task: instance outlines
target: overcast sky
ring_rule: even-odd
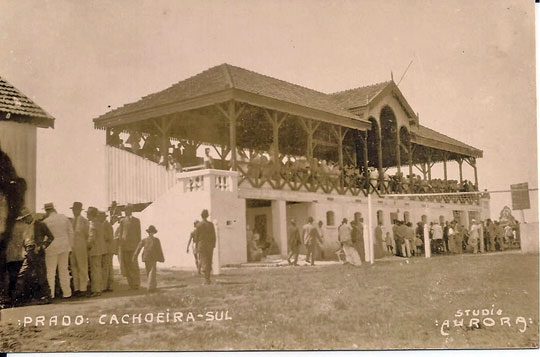
[[[75,199],[105,209],[105,168],[104,153],[105,133],[93,129],[92,119],[114,108],[160,90],[217,64],[228,63],[327,93],[389,80],[392,72],[397,83],[409,64],[413,62],[399,86],[409,104],[420,114],[420,123],[483,150],[485,158],[478,160],[480,189],[504,190],[514,183],[529,182],[530,187],[537,187],[536,110],[534,32],[534,6],[532,1],[399,1],[395,0],[377,1],[164,1],[6,1],[0,2],[0,74],[56,118],[55,129],[38,130],[38,210],[46,201],[54,201],[64,213]],[[510,205],[510,195],[493,195],[492,215],[495,219],[504,204]],[[465,168],[465,178],[474,180],[472,168]],[[457,164],[449,167],[457,178]]]

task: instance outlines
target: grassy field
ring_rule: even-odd
[[[360,349],[534,348],[538,346],[538,255],[493,254],[489,255],[439,256],[431,258],[394,259],[360,267],[337,265],[306,267],[242,268],[224,269],[211,286],[202,286],[200,277],[185,271],[160,271],[158,279],[161,289],[156,293],[126,292],[123,279],[114,293],[96,299],[76,300],[49,305],[11,309],[4,314],[0,327],[3,351],[159,350]],[[43,314],[48,325],[50,316],[71,316],[70,326],[35,326],[36,316]],[[471,323],[473,311],[481,314],[479,323]],[[73,322],[76,315],[83,315],[84,322],[78,326]],[[454,327],[453,320],[462,320],[464,327]],[[174,321],[175,313],[182,313],[181,321]],[[17,320],[24,324],[25,316],[29,322],[25,328]],[[122,324],[122,315],[129,324]],[[141,324],[136,318],[141,313]]]

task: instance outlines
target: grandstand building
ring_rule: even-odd
[[[271,254],[287,255],[287,222],[294,218],[301,227],[310,215],[317,221],[322,221],[325,239],[322,256],[332,260],[338,246],[337,229],[342,218],[363,220],[369,234],[364,235],[367,256],[373,231],[378,222],[389,232],[394,219],[413,222],[448,221],[455,219],[467,226],[472,218],[480,219],[489,218],[489,196],[485,194],[459,194],[466,192],[477,192],[479,187],[476,160],[482,157],[482,151],[420,124],[419,119],[393,80],[331,94],[324,93],[223,63],[175,84],[169,88],[113,110],[94,119],[95,128],[106,130],[107,180],[107,198],[114,208],[130,203],[139,204],[142,225],[154,224],[158,229],[168,265],[182,267],[195,266],[192,257],[186,253],[186,244],[202,209],[207,208],[218,227],[219,237],[217,256],[220,266],[247,262],[247,225],[264,240],[274,242]],[[447,179],[448,162],[458,162],[460,181]],[[214,168],[205,168],[204,148],[210,148]],[[474,177],[467,179],[463,177],[462,164],[473,167]],[[443,165],[443,177],[433,177],[432,169],[435,164]]]

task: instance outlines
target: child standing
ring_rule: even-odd
[[[155,291],[157,286],[156,277],[156,262],[164,262],[164,258],[159,238],[158,238],[153,235],[157,233],[157,229],[151,224],[146,231],[149,236],[140,241],[135,251],[132,259],[136,261],[141,250],[144,249],[142,255],[142,260],[145,264],[148,284],[148,291]]]

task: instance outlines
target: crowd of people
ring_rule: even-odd
[[[140,289],[140,276],[138,257],[141,251],[148,279],[148,291],[156,290],[156,262],[164,262],[163,253],[159,239],[155,235],[158,231],[152,224],[146,230],[148,237],[141,239],[140,221],[132,215],[133,205],[125,206],[125,217],[114,215],[108,221],[106,212],[93,207],[86,208],[86,218],[82,214],[84,205],[80,202],[74,202],[71,208],[73,216],[68,218],[65,214],[58,213],[53,203],[45,203],[44,208],[45,213],[34,213],[23,206],[16,217],[5,251],[8,283],[2,297],[2,307],[30,304],[49,304],[55,299],[70,299],[76,297],[96,297],[105,292],[113,291],[114,274],[113,269],[113,256],[118,255],[122,275],[126,277],[129,289]],[[116,232],[112,227],[117,224]]]
[[[432,222],[425,226],[423,222],[418,222],[415,230],[410,222],[396,220],[392,228],[392,233],[388,232],[384,240],[384,244],[387,248],[386,254],[407,257],[423,255],[425,251],[425,241],[429,238],[430,246],[430,252],[434,254],[462,254],[466,252],[477,254],[483,245],[485,252],[503,251],[519,243],[519,230],[508,225],[504,225],[497,221],[488,220],[479,222],[473,218],[468,228],[455,220],[448,222],[441,223],[437,221]]]
[[[285,161],[276,166],[274,160],[267,154],[255,153],[249,158],[245,157],[246,176],[250,178],[264,181],[282,179],[292,181],[305,182],[315,186],[330,187],[336,187],[340,186],[377,191],[387,194],[409,194],[474,192],[478,191],[478,187],[469,180],[457,181],[459,180],[426,179],[414,174],[404,175],[401,171],[391,176],[384,170],[381,177],[378,169],[371,167],[367,168],[346,164],[341,168],[335,161],[313,158],[287,156]],[[209,148],[206,148],[204,157],[196,157],[197,146],[194,142],[172,145],[169,140],[166,144],[166,151],[163,152],[157,135],[153,134],[142,135],[137,132],[130,132],[125,144],[120,137],[120,131],[111,131],[107,141],[109,145],[124,149],[172,169],[180,171],[185,167],[216,168],[215,164],[209,153]],[[469,198],[458,198],[458,200],[466,200]]]

